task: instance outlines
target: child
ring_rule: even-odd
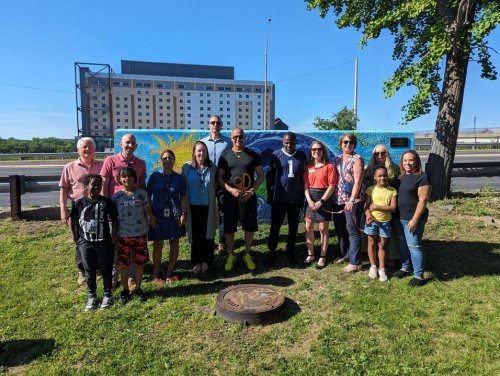
[[[94,174],[84,176],[83,184],[88,196],[76,201],[70,213],[70,226],[73,238],[81,253],[88,290],[88,300],[84,310],[89,311],[98,307],[99,303],[96,294],[96,269],[101,271],[104,288],[104,294],[100,309],[107,309],[113,304],[112,293],[112,272],[114,257],[114,245],[116,241],[116,208],[110,199],[100,195],[102,184],[102,176]],[[112,222],[113,235],[110,234],[109,220]]]
[[[136,264],[135,277],[136,288],[134,291],[140,301],[144,301],[148,298],[141,288],[141,284],[143,275],[143,267],[149,260],[148,247],[147,249],[148,217],[153,227],[156,227],[156,219],[152,214],[147,192],[141,188],[137,188],[134,183],[138,180],[135,170],[130,167],[124,167],[118,173],[118,182],[123,188],[112,196],[112,201],[117,205],[118,215],[117,265],[120,269],[121,278],[123,290],[120,297],[120,302],[125,305],[131,298],[128,283],[128,268],[132,261]]]
[[[391,235],[391,227],[390,222],[392,215],[390,214],[396,210],[396,199],[397,193],[396,189],[388,185],[388,173],[386,167],[382,166],[376,166],[374,173],[374,180],[376,184],[368,188],[366,192],[366,200],[365,207],[366,223],[364,232],[368,237],[368,254],[371,265],[368,276],[373,279],[377,278],[376,249],[378,239],[378,250],[379,268],[378,270],[379,280],[383,282],[388,280],[385,268],[385,250],[387,242]]]

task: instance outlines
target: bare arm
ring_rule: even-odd
[[[179,222],[179,225],[184,225],[186,222],[187,205],[187,201],[186,196],[182,196],[184,197],[181,197],[181,214]]]
[[[108,197],[108,193],[109,179],[108,177],[104,176],[101,175],[103,179],[102,187],[101,192],[100,192],[102,196],[107,197]]]
[[[73,241],[76,243],[78,239],[78,235],[76,227],[76,224],[72,218],[69,218],[69,225],[71,232]]]
[[[61,221],[66,225],[70,224],[69,223],[69,215],[67,206],[68,194],[68,188],[65,188],[61,187],[60,190],[59,200],[60,208],[60,213]]]
[[[419,220],[425,209],[426,204],[429,199],[431,191],[431,185],[426,185],[418,188],[417,194],[418,196],[418,202],[414,214],[412,218],[408,224],[408,228],[410,232],[414,232],[417,226]]]
[[[243,198],[244,201],[248,200],[251,196],[255,194],[256,190],[261,186],[264,180],[264,175],[262,165],[260,166],[255,167],[255,171],[257,175],[257,178],[254,183],[254,186],[246,191]]]
[[[375,210],[373,209],[372,208],[373,204],[371,204],[371,196],[367,194],[366,197],[365,205],[364,209],[366,220],[366,224],[369,224],[375,220],[371,214],[371,210]]]
[[[396,211],[397,201],[397,196],[393,196],[389,205],[377,205],[373,203],[372,203],[368,206],[371,211],[374,210],[379,210],[384,211],[391,212],[391,213]]]
[[[363,180],[364,164],[363,160],[360,157],[354,164],[353,168],[353,172],[354,182],[349,202],[347,202],[345,206],[345,210],[352,211],[353,205],[355,200],[357,200],[362,184]]]
[[[230,193],[236,198],[240,197],[241,193],[241,191],[236,188],[232,187],[227,183],[225,182],[224,178],[225,170],[220,168],[218,170],[218,182],[220,187],[222,187]]]

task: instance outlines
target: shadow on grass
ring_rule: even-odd
[[[426,253],[426,268],[434,274],[437,279],[446,281],[468,276],[477,276],[500,275],[500,245],[495,243],[479,242],[451,241],[445,241],[429,240],[423,242],[423,246]]]
[[[28,364],[41,356],[50,354],[53,350],[55,346],[55,340],[51,339],[24,339],[20,340],[9,340],[4,342],[0,342],[0,365],[7,367],[14,367]]]
[[[28,221],[54,220],[60,220],[60,211],[59,207],[51,207],[29,208],[23,207],[21,214],[21,219]],[[10,210],[0,213],[0,219],[10,218],[11,214]]]

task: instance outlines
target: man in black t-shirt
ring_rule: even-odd
[[[254,232],[258,230],[257,221],[257,202],[256,191],[264,181],[264,177],[260,155],[254,151],[245,147],[244,142],[245,135],[243,129],[236,128],[231,131],[232,148],[224,152],[219,159],[218,168],[218,181],[221,187],[225,188],[224,207],[224,225],[228,257],[225,267],[226,272],[232,270],[235,261],[234,248],[234,234],[237,229],[238,218],[241,210],[243,213],[242,227],[245,232],[245,254],[243,258],[249,270],[255,270],[255,265],[250,255]]]

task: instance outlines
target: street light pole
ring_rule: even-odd
[[[271,18],[268,19],[268,24],[266,40],[265,51],[265,69],[264,96],[264,124],[263,129],[266,130],[268,129],[267,123],[268,121],[267,110],[267,76],[268,54],[269,36],[269,32],[270,28]]]

